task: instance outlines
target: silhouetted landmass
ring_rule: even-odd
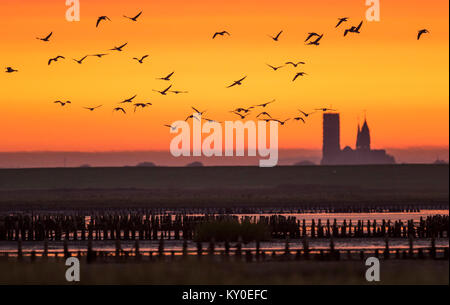
[[[316,164],[314,162],[306,160],[302,161],[301,161],[294,164],[296,166],[315,166]]]
[[[317,166],[264,168],[254,167],[171,167],[85,168],[28,169],[0,169],[0,208],[51,208],[138,207],[279,207],[297,207],[396,206],[432,207],[438,205],[445,205],[448,209],[449,197],[449,165],[380,165],[376,166]]]
[[[187,163],[186,167],[202,167],[204,166],[203,163],[199,162],[193,162],[188,164]]]
[[[140,167],[155,167],[156,165],[155,163],[151,162],[143,162],[139,163],[135,166]]]

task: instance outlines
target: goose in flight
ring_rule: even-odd
[[[187,121],[190,119],[195,119],[199,121],[200,121],[198,117],[193,114],[191,115],[190,115],[184,120]]]
[[[334,27],[336,28],[340,26],[338,25],[340,25],[344,22],[348,21],[349,18],[348,17],[344,17],[342,18],[338,18],[338,22],[336,26]]]
[[[117,112],[122,111],[124,115],[125,113],[126,115],[126,111],[121,107],[117,107],[113,109],[113,112]]]
[[[266,112],[263,112],[259,113],[256,117],[256,118],[260,118],[259,117],[264,115],[265,116],[270,117],[268,118],[272,118],[270,114]]]
[[[99,106],[91,107],[82,107],[90,111],[93,111],[98,108],[102,106],[103,105],[97,105]]]
[[[132,103],[132,102],[137,95],[135,95],[131,97],[120,102],[121,103]]]
[[[317,33],[313,32],[309,32],[307,38],[305,39],[305,43],[306,42],[312,38],[316,36],[319,37],[317,36],[321,36]]]
[[[244,119],[250,114],[248,113],[244,115],[238,112],[234,111],[229,111],[232,113],[239,116],[241,119]]]
[[[306,113],[303,111],[299,109],[298,111],[303,114],[306,118],[311,115],[315,113],[316,111],[310,113]]]
[[[292,118],[297,121],[303,121],[301,122],[306,123],[304,119],[301,117],[294,117],[296,118]]]
[[[229,36],[230,36],[230,33],[226,31],[223,31],[219,32],[215,32],[212,38],[213,39],[215,39],[218,35],[223,36],[226,34]]]
[[[281,68],[285,66],[284,65],[280,66],[273,66],[269,64],[266,64],[266,65],[275,71],[276,71]]]
[[[140,107],[143,108],[145,108],[152,105],[152,103],[148,102],[146,103],[135,103],[134,106],[134,112],[136,112],[136,109]]]
[[[308,45],[314,45],[318,46],[320,44],[319,42],[323,37],[324,35],[323,34],[319,35],[315,40],[309,42]]]
[[[226,87],[229,88],[230,88],[237,85],[242,85],[242,81],[246,79],[247,76],[244,76],[244,77],[238,80],[233,82],[234,83]]]
[[[176,94],[188,93],[188,91],[173,90],[169,91],[170,92]]]
[[[279,123],[280,125],[284,126],[287,121],[290,120],[289,118],[283,121],[276,119],[271,119],[271,121],[275,121]]]
[[[126,43],[123,44],[123,45],[116,47],[115,47],[109,50],[115,51],[113,50],[121,52],[123,48],[128,44]]]
[[[359,34],[360,32],[361,26],[362,28],[363,21],[361,21],[357,27],[353,26],[348,29],[347,28],[344,32],[344,36],[345,36],[349,33],[355,33]]]
[[[43,38],[37,37],[35,38],[37,39],[45,42],[49,42],[50,37],[52,36],[53,32],[50,32],[47,36]]]
[[[153,91],[160,93],[162,95],[167,95],[168,90],[173,86],[171,85],[165,89],[161,91],[153,89]]]
[[[275,41],[278,41],[280,36],[283,32],[284,31],[280,31],[277,35],[273,36],[269,35],[267,35]]]
[[[55,104],[59,104],[63,107],[67,104],[71,104],[71,101],[68,100],[64,102],[59,100],[54,102]]]
[[[421,29],[420,31],[419,29],[417,36],[417,40],[419,40],[423,34],[427,34],[430,32],[426,29]]]
[[[197,113],[195,114],[202,115],[206,112],[206,110],[204,111],[200,111],[196,109],[196,108],[191,106],[191,108]]]
[[[270,101],[262,104],[256,105],[253,106],[257,107],[262,107],[264,108],[268,105],[276,101],[274,100],[276,99],[274,99]]]
[[[65,57],[59,55],[54,58],[50,58],[48,61],[48,65],[50,65],[53,61],[56,62],[59,60],[57,59],[65,59]]]
[[[304,72],[297,72],[292,81],[294,82],[299,76],[301,76],[308,75]]]
[[[100,53],[98,54],[94,54],[89,56],[94,56],[100,58],[109,54],[105,53]]]
[[[105,20],[110,21],[112,21],[108,18],[110,17],[105,16],[101,16],[99,17],[98,18],[96,23],[96,27],[98,27],[101,21],[107,21]]]
[[[18,72],[18,70],[14,69],[11,67],[6,67],[6,71],[4,72],[9,73]]]
[[[135,22],[136,22],[139,17],[141,16],[142,12],[141,10],[137,15],[133,17],[129,17],[124,15],[123,17],[127,18]]]
[[[337,111],[337,110],[324,107],[325,108],[319,108],[314,110],[319,111],[324,111],[322,112],[331,111]]]
[[[81,63],[88,57],[86,56],[85,56],[79,60],[75,59],[72,59],[79,64],[83,64]]]
[[[135,57],[132,59],[136,60],[141,64],[142,64],[144,59],[148,57],[150,55],[145,55],[140,58],[140,59]]]
[[[170,81],[171,76],[175,73],[173,72],[171,72],[171,73],[164,77],[158,78],[157,79],[161,80]]]
[[[240,113],[242,112],[247,113],[251,110],[249,109],[253,109],[254,107],[255,106],[251,106],[247,108],[237,108],[233,111],[236,112]]]
[[[212,119],[206,118],[201,118],[204,120],[208,122],[209,123],[220,123],[222,122],[218,121]]]
[[[176,131],[177,127],[177,126],[174,125],[174,126],[166,124],[162,125],[169,128],[173,131]]]
[[[296,67],[300,64],[305,64],[305,62],[301,61],[297,62],[293,62],[290,61],[285,63],[287,65],[289,64],[293,66],[294,67]]]

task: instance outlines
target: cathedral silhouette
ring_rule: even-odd
[[[341,150],[340,145],[340,120],[339,113],[323,113],[323,134],[322,165],[337,165],[372,164],[394,164],[395,160],[393,156],[387,154],[385,150],[375,150],[371,149],[371,143],[370,130],[366,118],[361,128],[358,123],[356,142],[356,148],[354,149],[348,146]]]

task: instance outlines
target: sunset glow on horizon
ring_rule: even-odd
[[[299,115],[297,108],[309,112],[318,107],[336,108],[341,116],[341,146],[354,146],[357,126],[367,116],[374,148],[392,147],[401,148],[424,146],[448,147],[449,129],[449,2],[441,0],[434,1],[432,6],[426,1],[381,1],[381,22],[365,21],[365,0],[333,1],[303,1],[287,0],[239,1],[175,0],[137,1],[81,0],[81,22],[68,22],[65,18],[66,9],[65,0],[19,1],[6,0],[0,3],[1,67],[0,80],[1,88],[0,151],[71,151],[168,150],[173,135],[165,125],[192,115],[191,106],[207,111],[207,117],[220,121],[238,119],[230,111],[238,107],[246,107],[276,99],[274,103],[263,110],[282,120]],[[310,116],[304,125],[294,120],[279,128],[279,149],[304,148],[320,148],[322,144],[322,122],[321,113]],[[126,105],[127,115],[112,112],[119,102],[137,94],[134,102],[151,102],[153,106],[133,112],[132,105]],[[305,45],[304,40],[309,32],[325,33],[320,46]],[[344,29],[357,24],[364,19],[361,34],[343,36]],[[288,65],[274,72],[266,64],[276,66],[283,65],[288,61],[306,61],[305,65],[295,68]],[[165,89],[170,83],[173,90],[187,90],[186,94],[170,94],[163,96],[153,91]],[[103,58],[89,57],[80,65],[73,60],[95,53],[109,53]],[[143,14],[136,23],[126,19],[122,15],[133,16],[142,10]],[[416,39],[417,31],[424,27],[431,31],[420,40]],[[227,88],[232,82],[247,75],[242,86]],[[112,19],[95,27],[96,19],[105,14]],[[211,39],[215,31],[227,30],[231,35]],[[335,29],[338,17],[350,17],[349,21]],[[66,59],[47,65],[48,60],[61,54]],[[62,107],[53,103],[57,100],[70,100],[72,104]],[[131,58],[150,54],[142,65]],[[36,40],[50,33],[54,32],[49,43]],[[292,82],[293,75],[302,70],[308,74]],[[175,70],[171,81],[157,80]],[[268,38],[282,30],[280,40],[276,42]],[[122,52],[108,50],[127,42]],[[18,73],[4,73],[7,66],[17,69]],[[91,112],[82,107],[104,105]],[[255,119],[257,111],[249,119]]]

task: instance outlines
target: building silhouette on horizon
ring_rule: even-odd
[[[371,142],[370,131],[366,118],[361,128],[358,123],[355,150],[348,146],[341,150],[340,143],[340,120],[339,113],[323,113],[323,139],[322,158],[321,165],[346,165],[369,164],[394,164],[395,160],[393,156],[387,154],[385,150],[375,150],[371,149]]]

